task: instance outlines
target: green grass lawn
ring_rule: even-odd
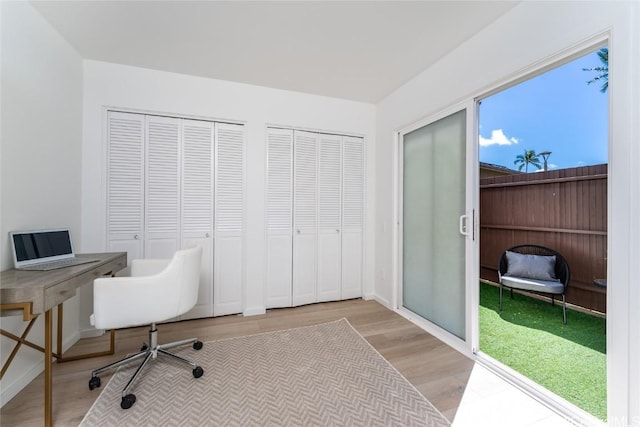
[[[497,287],[480,283],[480,350],[597,417],[606,421],[606,348],[605,319],[567,309],[567,324],[563,325],[561,303],[553,306],[549,303],[515,293],[512,300],[509,296],[509,291],[505,289],[503,296],[503,311],[499,312],[499,291]]]

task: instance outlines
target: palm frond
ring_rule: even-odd
[[[605,47],[605,48],[600,49],[597,53],[598,56],[602,62],[608,66],[608,48]]]
[[[600,92],[605,93],[607,92],[608,88],[608,81],[604,82],[600,90]]]
[[[586,68],[581,69],[585,71],[600,73],[592,79],[586,82],[589,84],[596,82],[600,80],[606,80],[601,87],[600,92],[606,93],[608,89],[608,48],[606,47],[601,49],[596,53],[603,65],[594,67]]]

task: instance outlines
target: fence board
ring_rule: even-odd
[[[549,247],[561,253],[568,261],[571,271],[571,280],[567,293],[567,302],[606,313],[606,291],[593,285],[593,279],[606,278],[607,240],[607,164],[524,174],[489,177],[480,180],[480,253],[481,278],[497,282],[497,265],[500,256],[505,249],[520,244],[537,244]]]

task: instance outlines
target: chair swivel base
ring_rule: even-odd
[[[111,369],[130,363],[139,359],[144,359],[138,367],[122,391],[121,409],[128,409],[132,407],[136,400],[136,396],[132,393],[128,393],[133,384],[140,375],[146,365],[152,360],[156,359],[158,355],[164,356],[187,365],[192,368],[192,373],[195,379],[202,376],[204,372],[202,367],[198,366],[193,362],[167,351],[169,349],[186,345],[191,344],[195,350],[199,350],[203,347],[203,343],[194,338],[179,341],[161,345],[157,343],[157,331],[155,323],[152,323],[149,331],[149,343],[144,343],[140,352],[92,371],[91,377],[89,381],[89,389],[92,390],[101,386],[101,382],[99,374]]]

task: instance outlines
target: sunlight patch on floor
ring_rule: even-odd
[[[480,365],[476,363],[469,378],[465,391],[453,422],[453,427],[477,426],[508,427],[518,426],[537,427],[547,426],[552,427],[568,427],[574,425],[558,414],[545,406]]]

